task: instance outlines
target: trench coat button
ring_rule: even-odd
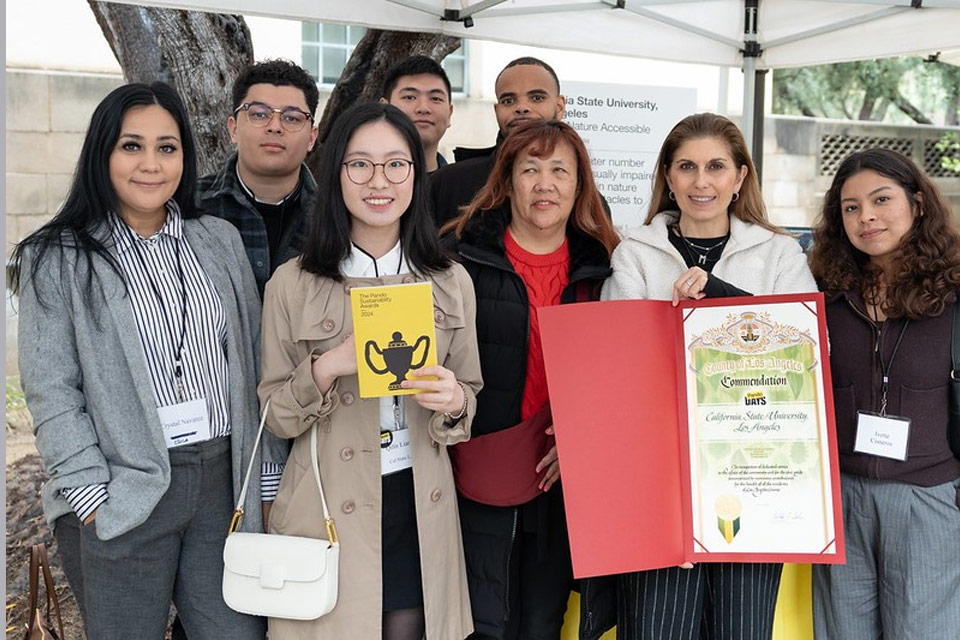
[[[349,295],[354,285],[352,284],[345,284],[343,288],[345,293]]]
[[[341,396],[341,400],[343,404],[347,406],[352,405],[355,400],[354,394],[350,392],[344,392]]]
[[[326,318],[322,321],[321,326],[324,331],[332,331],[335,327],[335,323],[331,318]]]
[[[440,310],[438,308],[434,313],[434,319],[436,324],[442,323],[445,318],[445,314]]]
[[[354,450],[349,447],[344,447],[340,452],[340,456],[342,460],[347,461],[351,460],[354,455]]]
[[[415,282],[415,277],[412,275],[407,274],[409,275],[405,275],[402,279],[401,282],[405,284],[409,284]]]
[[[442,494],[441,490],[437,489],[436,489],[431,492],[430,497],[431,501],[436,502],[437,502],[441,499],[442,495]]]
[[[355,509],[356,506],[354,500],[347,500],[341,505],[341,509],[343,513],[348,514],[352,513]]]
[[[436,449],[440,448],[439,447],[439,443],[434,440],[431,440],[431,446]]]

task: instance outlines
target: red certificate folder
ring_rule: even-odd
[[[842,563],[844,558],[834,418],[822,293],[688,301],[674,308],[670,302],[634,300],[576,304],[545,308],[540,311],[541,334],[560,462],[575,577],[584,577],[675,566],[687,561],[797,562]],[[711,548],[695,538],[691,496],[692,486],[684,348],[684,323],[697,308],[772,305],[797,302],[813,314],[823,387],[820,391],[824,412],[823,513],[828,543],[814,552],[725,552],[721,547]]]

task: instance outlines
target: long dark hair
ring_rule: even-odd
[[[655,216],[664,211],[677,210],[677,203],[669,198],[670,189],[666,177],[677,150],[683,143],[693,139],[714,138],[726,145],[737,170],[746,165],[747,171],[738,198],[729,205],[728,213],[746,223],[755,224],[777,233],[787,233],[768,220],[756,171],[742,134],[735,124],[726,117],[710,113],[690,115],[677,123],[664,140],[657,160],[650,208],[644,224],[650,224]]]
[[[21,269],[24,252],[29,250],[31,267],[28,276],[33,281],[47,251],[58,250],[62,260],[67,249],[86,261],[85,276],[77,285],[84,299],[88,300],[95,275],[93,256],[100,256],[120,276],[120,266],[104,244],[103,232],[110,214],[117,211],[117,197],[110,179],[109,161],[120,134],[123,117],[133,107],[157,105],[169,112],[178,125],[181,142],[183,168],[179,184],[173,196],[184,218],[198,217],[193,201],[196,179],[196,150],[187,112],[177,92],[170,86],[159,81],[149,85],[140,83],[123,85],[110,92],[94,110],[67,197],[56,215],[46,224],[19,243],[13,251],[11,286],[14,293],[19,293],[23,277]],[[43,295],[38,287],[38,298],[43,304]],[[75,274],[79,281],[81,269],[77,269]]]
[[[843,226],[841,199],[841,190],[848,179],[861,171],[872,170],[892,180],[901,186],[917,211],[910,229],[901,239],[894,272],[885,275],[885,300],[876,300],[888,316],[915,318],[940,315],[947,303],[955,300],[960,283],[960,231],[950,222],[950,208],[935,185],[911,159],[895,151],[876,148],[850,154],[842,161],[824,198],[823,206],[814,227],[814,243],[810,259],[811,270],[823,289],[833,292],[860,291],[866,296],[877,289],[881,271],[871,264],[869,256],[852,245]]]
[[[450,266],[450,260],[441,250],[432,216],[429,209],[424,155],[418,132],[409,117],[397,108],[388,104],[372,102],[354,106],[339,116],[331,128],[331,132],[323,146],[320,166],[316,178],[320,188],[300,260],[301,269],[311,273],[339,281],[344,278],[339,265],[350,254],[352,217],[344,201],[340,179],[344,155],[350,140],[359,127],[378,121],[386,121],[404,138],[414,161],[413,172],[414,184],[410,205],[400,218],[400,238],[405,258],[418,273],[425,274],[440,271]]]
[[[523,124],[508,135],[500,147],[495,164],[486,183],[469,204],[463,207],[459,216],[445,224],[441,233],[453,230],[456,236],[460,237],[470,220],[488,210],[497,209],[509,200],[514,164],[521,153],[528,152],[536,158],[550,158],[558,144],[565,143],[571,147],[577,160],[578,189],[567,225],[600,242],[610,255],[619,242],[619,237],[603,207],[592,173],[588,152],[581,138],[571,126],[559,121],[542,120]]]

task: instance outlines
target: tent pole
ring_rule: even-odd
[[[759,92],[762,93],[765,89],[762,77],[758,77],[757,68],[757,59],[763,53],[758,38],[758,21],[760,0],[744,0],[744,46],[742,52],[744,81],[743,112],[741,128],[748,149],[756,162],[759,156],[758,150],[762,153],[762,126],[763,112],[761,95],[760,110],[758,115],[757,108],[758,79],[760,81]],[[756,134],[756,123],[759,119],[760,125],[760,131],[759,140]]]
[[[763,162],[763,145],[765,121],[766,76],[770,70],[763,69],[754,71],[755,85],[754,106],[753,110],[754,120],[752,144],[750,148],[758,179],[762,186]]]
[[[756,58],[752,57],[744,57],[743,76],[744,85],[743,102],[743,110],[741,128],[747,148],[755,155],[754,144],[755,109],[755,99],[757,78],[756,75]]]

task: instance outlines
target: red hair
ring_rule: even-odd
[[[483,211],[497,209],[510,200],[513,167],[519,156],[524,153],[540,159],[552,156],[558,144],[567,144],[573,151],[577,161],[578,191],[573,204],[573,209],[567,224],[604,245],[609,256],[619,242],[619,238],[605,209],[592,174],[588,152],[580,137],[573,128],[563,122],[552,120],[542,120],[523,124],[508,135],[501,145],[494,166],[486,183],[469,204],[462,207],[460,215],[445,224],[440,233],[453,230],[458,239],[471,219]]]

